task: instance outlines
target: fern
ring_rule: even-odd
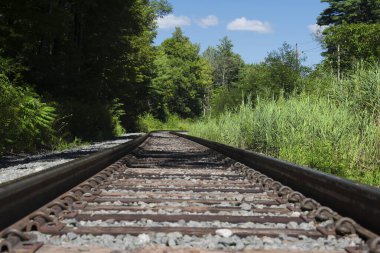
[[[39,147],[53,143],[56,138],[55,133],[53,129],[53,125],[56,119],[55,108],[41,101],[41,98],[30,88],[15,87],[4,74],[0,74],[0,121],[1,125],[0,130],[0,153],[10,151],[31,151]]]

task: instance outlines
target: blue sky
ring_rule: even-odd
[[[231,39],[234,45],[234,51],[242,56],[246,63],[256,63],[262,61],[269,52],[279,48],[285,40],[293,46],[297,43],[301,53],[303,51],[307,58],[306,65],[311,66],[320,62],[322,58],[320,54],[322,50],[318,42],[314,41],[312,36],[312,32],[315,28],[316,19],[320,12],[327,7],[327,4],[320,3],[320,0],[169,0],[173,7],[173,12],[169,15],[158,21],[159,26],[158,33],[155,43],[160,44],[164,39],[170,38],[175,26],[180,26],[193,43],[200,43],[202,52],[209,46],[216,46],[222,37],[227,36]]]

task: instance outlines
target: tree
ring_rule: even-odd
[[[257,97],[272,98],[278,98],[281,94],[288,96],[296,90],[299,84],[301,78],[309,73],[310,69],[302,65],[305,59],[304,57],[299,57],[297,56],[294,48],[286,42],[277,50],[270,52],[263,62],[258,64],[247,65],[244,69],[241,74],[238,89],[239,87],[240,93],[250,97],[254,103]]]
[[[118,104],[124,104],[126,113],[123,117],[123,123],[133,123],[139,114],[148,108],[143,98],[148,91],[155,54],[152,43],[155,36],[156,22],[157,17],[165,14],[172,9],[165,0],[156,1],[142,0],[117,0],[103,1],[99,0],[89,1],[75,0],[67,1],[47,0],[37,1],[15,0],[13,1],[0,1],[0,46],[5,57],[13,60],[25,67],[22,73],[24,83],[32,84],[38,93],[58,103],[60,115],[66,119],[67,129],[72,135],[87,139],[109,137],[113,133],[112,108],[115,99],[120,99]]]
[[[305,61],[305,58],[301,56],[296,55],[295,49],[288,43],[284,42],[282,46],[277,50],[270,52],[264,61],[264,65],[269,68],[270,77],[270,81],[272,84],[274,93],[278,93],[280,89],[286,94],[290,94],[296,87],[298,79],[309,71],[309,69],[301,64]]]
[[[185,36],[180,28],[177,27],[171,38],[164,41],[158,48],[158,55],[155,61],[155,77],[152,81],[152,92],[150,96],[151,106],[154,114],[158,117],[163,120],[170,114],[176,114],[183,118],[193,118],[201,115],[205,103],[204,101],[207,88],[211,83],[211,76],[210,67],[207,62],[199,56],[199,46],[190,42],[189,38]]]
[[[325,0],[321,2],[329,2],[329,7],[324,10],[317,19],[317,23],[320,25],[330,26],[324,30],[321,42],[326,51],[321,54],[327,58],[324,63],[337,71],[339,76],[345,70],[352,68],[357,61],[379,61],[379,42],[380,4],[380,0]]]
[[[338,55],[340,60],[339,64],[340,72],[349,69],[355,66],[357,62],[365,61],[374,62],[379,61],[380,57],[380,24],[344,24],[332,27],[324,32],[325,36],[322,42],[323,47],[327,50],[323,54],[326,58],[325,63],[338,70]],[[338,50],[338,45],[339,47],[339,53]]]
[[[317,24],[326,26],[333,25],[339,25],[345,23],[365,23],[369,24],[374,23],[378,23],[380,20],[380,0],[321,0],[321,2],[329,3],[329,7],[324,10],[317,19]]]
[[[238,81],[239,71],[243,67],[244,63],[239,54],[234,54],[232,41],[227,37],[225,37],[220,40],[220,44],[215,48],[211,47],[207,48],[203,55],[209,62],[213,68],[214,86],[226,86],[227,88],[231,88]]]

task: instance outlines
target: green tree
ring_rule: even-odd
[[[220,44],[215,48],[211,47],[207,48],[203,55],[209,62],[213,68],[213,77],[215,86],[226,86],[229,90],[238,80],[239,72],[244,65],[243,61],[239,55],[233,52],[233,42],[227,37],[225,37],[220,40]]]
[[[380,20],[380,0],[322,0],[320,1],[330,4],[320,15],[317,19],[317,25],[339,25],[345,23],[378,23]]]
[[[325,37],[322,42],[322,44],[326,51],[322,53],[326,58],[324,62],[334,69],[338,69],[338,59],[340,60],[339,65],[341,71],[344,71],[353,68],[357,62],[364,61],[375,62],[380,60],[380,24],[366,24],[362,23],[360,24],[344,24],[331,27],[324,32]],[[338,45],[339,47],[339,53],[338,50]]]
[[[305,57],[297,55],[296,50],[288,43],[284,42],[282,46],[277,50],[270,52],[264,61],[264,65],[269,68],[269,79],[273,86],[273,93],[278,93],[281,89],[285,94],[289,94],[296,88],[298,79],[309,71],[309,69],[301,64],[305,61]]]
[[[103,1],[99,0],[89,1],[76,0],[68,1],[47,0],[37,1],[16,0],[12,1],[0,1],[0,47],[4,56],[25,67],[22,73],[23,82],[33,85],[38,93],[58,103],[60,116],[66,116],[67,129],[72,135],[87,139],[109,137],[113,132],[114,123],[112,106],[115,99],[120,99],[118,104],[124,104],[125,115],[119,114],[125,124],[131,122],[130,128],[139,114],[148,108],[143,97],[148,92],[155,53],[152,44],[155,36],[156,18],[169,12],[171,8],[166,1],[133,0],[127,1],[119,0]]]
[[[241,73],[238,88],[241,94],[245,94],[245,97],[250,97],[251,101],[255,102],[257,97],[266,98],[277,98],[283,95],[287,97],[289,96],[299,88],[303,77],[310,73],[310,69],[302,64],[306,58],[297,56],[295,50],[292,46],[285,42],[280,48],[269,53],[263,62],[258,64],[246,65]]]
[[[183,118],[192,118],[201,115],[205,105],[205,96],[207,92],[207,88],[211,83],[211,76],[210,67],[206,61],[199,56],[199,46],[193,43],[185,36],[180,28],[177,27],[171,38],[164,41],[158,48],[158,55],[155,61],[155,77],[152,81],[152,90],[150,98],[152,108],[155,115],[164,121],[168,114],[176,114]]]
[[[322,55],[326,57],[324,64],[336,70],[339,74],[355,66],[357,61],[379,61],[379,42],[380,4],[380,0],[325,0],[321,2],[329,3],[329,7],[324,10],[317,19],[317,24],[322,25],[329,26],[323,33],[321,41],[325,51]]]

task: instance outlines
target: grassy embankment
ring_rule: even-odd
[[[193,123],[182,124],[178,118],[167,124],[158,123],[151,116],[143,118],[142,122],[153,127],[148,129],[188,129],[190,134],[258,152],[330,173],[369,185],[380,186],[380,71],[378,65],[368,69],[358,69],[342,81],[338,81],[333,77],[327,76],[304,80],[305,86],[300,94],[294,95],[287,99],[282,98],[278,100],[262,99],[255,100],[255,106],[246,103],[235,109],[226,111],[220,115],[207,117]]]

